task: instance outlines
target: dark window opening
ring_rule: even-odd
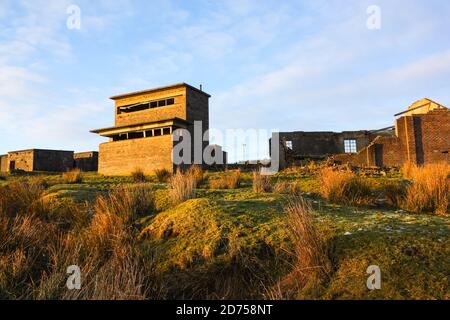
[[[167,135],[170,134],[170,128],[163,128],[163,135]]]
[[[162,134],[161,129],[155,129],[154,132],[154,136],[161,136]]]
[[[135,139],[142,138],[144,137],[144,133],[142,132],[132,132],[128,133],[128,139]]]
[[[168,99],[164,99],[136,105],[126,106],[119,107],[117,110],[117,114],[121,114],[122,112],[127,113],[145,110],[160,107],[171,105],[175,104],[175,100],[174,98],[170,98]]]
[[[150,130],[145,132],[146,137],[152,137],[153,136],[153,132]]]

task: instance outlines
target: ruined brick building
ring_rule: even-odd
[[[209,101],[210,95],[199,89],[185,83],[181,83],[172,85],[119,95],[110,98],[115,101],[115,125],[111,127],[93,130],[91,131],[109,139],[109,141],[99,145],[99,173],[107,175],[127,175],[137,169],[143,170],[147,175],[158,169],[166,169],[172,172],[177,168],[173,161],[173,150],[176,143],[173,139],[174,130],[181,128],[189,131],[193,143],[194,138],[202,140],[202,137],[209,128]],[[202,125],[201,131],[194,134],[194,121],[201,121]],[[207,140],[202,143],[202,151],[210,144]],[[194,160],[194,148],[191,148],[191,159]],[[200,164],[204,164],[201,156]]]
[[[91,152],[75,153],[72,151],[35,149],[28,149],[26,150],[12,151],[4,155],[0,155],[0,172],[13,172],[17,171],[34,172],[65,172],[74,168],[78,168],[83,171],[96,171],[98,154],[97,152]]]
[[[406,111],[396,114],[395,126],[378,130],[365,131],[329,132],[280,132],[280,152],[279,161],[281,169],[306,159],[324,159],[330,157],[338,163],[347,163],[357,166],[400,166],[406,162],[421,164],[443,161],[450,162],[449,152],[450,148],[450,110],[436,102],[429,99],[422,99],[412,104]]]

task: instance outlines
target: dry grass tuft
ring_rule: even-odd
[[[363,205],[370,204],[374,201],[371,186],[367,178],[359,177],[350,171],[336,171],[330,167],[325,167],[319,171],[320,187],[320,192],[324,198],[331,202],[347,205]]]
[[[171,174],[168,169],[163,168],[165,169],[159,169],[155,170],[155,174],[158,182],[165,183],[170,179],[171,175]]]
[[[195,190],[197,185],[194,175],[188,173],[184,174],[179,170],[171,177],[169,185],[169,195],[172,205],[177,205],[185,201],[190,199],[195,198]]]
[[[82,174],[80,169],[76,168],[63,173],[62,177],[65,182],[70,184],[81,183],[83,179]]]
[[[261,171],[254,171],[253,174],[253,192],[258,193],[268,193],[272,191],[271,181],[270,180],[270,176],[261,174]]]
[[[204,181],[204,173],[202,168],[198,165],[191,165],[186,174],[191,176],[195,181],[196,185],[197,186],[201,185]]]
[[[213,179],[209,181],[210,187],[212,189],[236,189],[240,187],[241,181],[241,172],[239,168],[238,170],[228,171],[223,175],[222,175],[215,179]]]
[[[433,212],[437,214],[443,214],[450,213],[450,164],[446,163],[438,163],[422,166],[417,166],[406,163],[402,171],[405,177],[411,180],[411,184],[407,187],[404,204],[404,208],[408,211],[416,213]]]
[[[146,177],[142,169],[140,168],[135,168],[131,174],[132,179],[134,182],[141,183],[146,182]]]
[[[278,180],[275,185],[273,189],[274,194],[275,193],[282,194],[286,194],[290,195],[297,196],[301,195],[301,189],[300,185],[297,181],[291,182],[286,181],[282,180]]]
[[[295,298],[297,294],[306,288],[315,288],[326,279],[331,271],[331,262],[328,255],[328,249],[326,243],[317,229],[314,218],[314,213],[310,205],[302,198],[296,198],[295,200],[291,200],[285,208],[287,216],[287,221],[293,246],[294,265],[292,271],[269,292],[270,296],[278,298]]]

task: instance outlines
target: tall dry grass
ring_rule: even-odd
[[[154,207],[152,189],[144,184],[119,186],[113,189],[108,195],[100,196],[94,204],[74,205],[69,202],[52,203],[43,200],[46,184],[39,180],[32,179],[12,182],[0,188],[0,299],[139,299],[148,298],[147,292],[154,287],[149,278],[151,271],[146,269],[151,263],[141,252],[136,235],[135,220],[139,215],[151,213]],[[76,264],[82,269],[82,289],[71,291],[65,288],[67,266]],[[61,215],[66,219],[72,219],[70,224],[60,224]]]
[[[239,168],[238,170],[228,171],[218,177],[214,179],[209,179],[209,184],[211,189],[236,189],[240,187],[241,181],[241,172]]]
[[[162,168],[164,169],[156,169],[154,173],[155,173],[156,177],[158,182],[164,183],[168,181],[170,178],[171,174],[168,169]]]
[[[272,187],[269,175],[264,175],[258,170],[253,172],[253,192],[258,193],[268,193],[272,191]]]
[[[298,181],[288,182],[289,181],[279,180],[274,184],[273,191],[275,193],[282,194],[286,194],[296,196],[300,196],[302,192],[301,187]]]
[[[408,163],[402,168],[403,176],[411,181],[407,188],[403,207],[408,211],[416,213],[433,212],[437,214],[443,214],[450,213],[450,164],[444,163],[429,164],[424,166],[418,166]]]
[[[316,227],[313,209],[304,198],[296,198],[288,203],[285,208],[287,216],[287,222],[293,247],[292,253],[294,261],[291,272],[268,292],[269,297],[278,299],[289,298],[296,298],[300,291],[309,288],[317,288],[319,284],[326,280],[332,268],[331,261],[328,255],[327,243]]]
[[[191,165],[189,169],[187,170],[186,175],[188,175],[192,177],[195,181],[196,186],[200,186],[204,181],[204,173],[202,167],[199,165]]]
[[[337,171],[330,167],[325,167],[319,171],[320,189],[321,195],[330,202],[348,205],[362,205],[371,204],[374,200],[372,193],[372,187],[370,183],[366,178],[360,177],[348,170],[346,171]]]
[[[83,179],[82,178],[82,174],[80,169],[76,168],[74,169],[72,169],[62,174],[62,176],[63,180],[67,183],[81,183]]]
[[[196,181],[197,181],[194,175],[187,173],[182,173],[181,170],[177,170],[177,171],[171,178],[169,184],[169,195],[172,205],[177,205],[185,201],[190,199],[195,198],[195,191],[197,186]]]
[[[140,168],[135,168],[131,173],[132,180],[137,183],[141,183],[146,182],[146,177],[144,171]]]

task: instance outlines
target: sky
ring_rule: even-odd
[[[415,101],[427,97],[450,107],[450,1],[444,0],[321,0],[299,1],[241,0],[183,0],[147,0],[143,1],[121,0],[28,0],[0,0],[0,153],[30,148],[42,148],[80,151],[95,150],[106,139],[88,132],[92,129],[111,126],[114,122],[113,95],[181,82],[200,87],[210,94],[210,127],[221,130],[242,129],[293,131],[337,131],[384,128],[393,124],[395,113],[402,111]],[[245,152],[241,146],[233,146],[224,142],[230,161],[265,157],[267,142],[263,139],[260,150]],[[79,30],[69,23],[74,16],[73,5],[79,8]],[[375,16],[377,29],[370,23]],[[372,11],[374,4],[379,11]]]

